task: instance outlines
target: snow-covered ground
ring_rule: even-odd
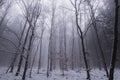
[[[49,77],[47,79],[46,74],[46,70],[45,69],[41,69],[40,72],[40,74],[37,74],[37,69],[33,69],[32,76],[32,78],[29,78],[29,70],[27,74],[26,80],[86,80],[86,74],[85,70],[82,69],[80,72],[74,71],[69,70],[71,71],[65,71],[65,76],[62,76],[62,72],[59,70],[55,70],[52,72],[51,72]],[[5,73],[7,68],[0,68],[0,80],[21,80],[21,76],[23,75],[19,75],[18,77],[14,76],[16,74],[14,73],[6,73],[8,74]],[[108,80],[106,77],[105,73],[102,69],[101,71],[98,69],[93,69],[95,70],[91,70],[91,80]],[[115,75],[115,80],[120,80],[120,70],[116,70]]]

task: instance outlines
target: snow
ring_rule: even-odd
[[[42,69],[40,70],[40,74],[37,74],[37,69],[33,69],[32,76],[33,77],[29,78],[29,69],[26,77],[26,80],[86,80],[86,71],[83,69],[82,69],[78,72],[79,71],[75,71],[69,70],[64,72],[65,75],[63,77],[62,72],[63,71],[57,70],[52,70],[54,71],[50,72],[50,75],[47,79],[46,74],[46,69]],[[22,73],[20,73],[20,75],[16,77],[15,74],[16,73],[7,73],[7,74],[5,73],[7,69],[8,68],[2,68],[4,67],[0,68],[0,80],[21,80]],[[96,69],[92,69],[90,73],[91,77],[91,80],[108,80],[104,71],[102,70]],[[115,74],[115,80],[119,80],[120,78],[120,70],[118,69],[116,69]]]

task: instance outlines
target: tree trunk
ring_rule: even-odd
[[[24,43],[22,47],[22,52],[20,56],[20,59],[18,64],[18,68],[16,74],[17,77],[21,69],[23,59],[23,55],[25,51],[25,44],[26,46],[28,36],[30,31],[30,26],[27,31],[27,32]]]
[[[91,80],[89,68],[88,64],[87,57],[85,50],[84,40],[83,33],[79,25],[78,18],[78,12],[76,7],[75,6],[75,11],[76,21],[77,31],[79,36],[81,40],[81,44],[82,48],[83,57],[85,64],[85,66],[87,74],[87,79]]]
[[[64,68],[67,72],[67,58],[66,45],[66,26],[64,26],[64,46],[65,50],[64,55]]]
[[[72,53],[71,57],[72,61],[71,64],[71,68],[73,71],[74,67],[74,26],[72,26],[72,30],[73,28],[72,33]]]
[[[28,52],[26,59],[24,71],[23,73],[22,80],[25,80],[27,70],[28,64],[29,53]]]
[[[39,70],[41,67],[41,60],[42,48],[42,42],[43,36],[43,32],[41,33],[40,44],[40,51],[38,64],[38,72],[37,72],[39,75]]]
[[[81,36],[81,41],[83,54],[85,65],[87,73],[87,79],[91,80],[90,75],[90,69],[89,68],[87,59],[85,50],[84,41],[82,35]]]
[[[117,52],[118,46],[117,48],[118,40],[118,19],[119,11],[118,0],[115,0],[115,19],[114,32],[114,39],[113,46],[112,57],[110,65],[110,69],[109,80],[114,80],[114,71],[116,63],[116,58]]]
[[[25,65],[23,73],[22,80],[25,80],[27,70],[28,66],[28,62],[30,61],[28,61],[31,49],[31,48],[33,44],[34,39],[33,41],[34,37],[33,39],[34,35],[35,29],[35,25],[32,30],[31,28],[32,32],[32,35],[31,33],[29,44],[28,48],[27,55],[25,63]]]
[[[93,25],[96,35],[98,43],[99,48],[100,50],[102,61],[104,68],[107,76],[108,78],[109,74],[107,69],[107,65],[105,61],[106,61],[105,58],[103,50],[101,44],[98,34],[96,26],[96,23],[93,23]]]
[[[50,55],[49,57],[50,54],[48,50],[48,56],[47,67],[47,77],[49,77],[49,72],[50,60]]]
[[[31,66],[30,73],[29,77],[31,78],[32,71],[34,64],[36,55],[39,49],[39,45],[38,43],[37,48],[34,55],[33,60]]]

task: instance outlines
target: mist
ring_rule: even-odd
[[[119,56],[120,50],[120,33],[119,8],[120,4],[119,0],[0,0],[0,80],[48,80],[46,79],[53,80],[93,80],[119,80],[120,70],[120,65],[119,61],[120,55]]]

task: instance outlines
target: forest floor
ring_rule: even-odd
[[[55,70],[51,72],[48,78],[47,78],[46,74],[46,70],[45,69],[41,69],[40,72],[40,74],[37,74],[37,69],[33,69],[32,73],[32,77],[30,79],[29,76],[29,69],[26,77],[26,80],[86,80],[86,73],[84,69],[82,69],[78,72],[79,71],[71,71],[73,70],[65,71],[64,74],[66,75],[63,76],[61,71],[59,70]],[[2,68],[4,67],[0,68],[0,80],[21,80],[22,74],[21,72],[20,75],[16,77],[15,74],[16,73],[7,73],[6,75],[6,72],[7,68]],[[104,71],[102,70],[97,69],[93,69],[92,71],[91,69],[91,80],[108,80],[106,76]],[[115,80],[120,80],[120,70],[117,69],[115,72]]]

